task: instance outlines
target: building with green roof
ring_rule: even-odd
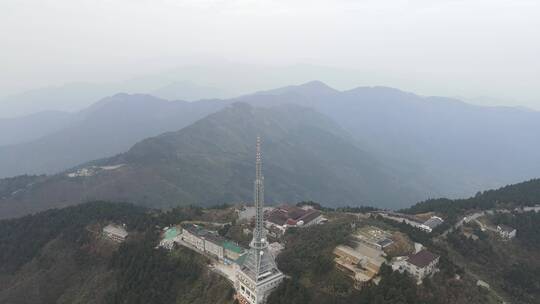
[[[235,261],[243,254],[244,250],[244,249],[237,244],[233,242],[229,241],[225,241],[223,244],[224,252],[224,256],[229,259]]]

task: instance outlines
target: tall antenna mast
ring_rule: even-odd
[[[261,141],[260,137],[257,137],[256,152],[256,168],[254,186],[254,202],[256,210],[255,228],[253,232],[253,238],[250,244],[250,248],[243,264],[237,269],[235,283],[235,288],[237,292],[237,297],[241,304],[262,304],[266,302],[266,298],[273,289],[277,287],[284,277],[277,267],[273,256],[269,250],[264,225],[264,177],[262,173],[262,162]]]
[[[256,176],[254,184],[254,200],[256,211],[256,220],[253,241],[252,239],[251,246],[252,248],[261,249],[267,247],[267,242],[265,238],[264,219],[264,177],[262,173],[262,162],[261,141],[260,137],[257,137],[256,152]]]

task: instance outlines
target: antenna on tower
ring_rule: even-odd
[[[262,174],[262,161],[261,140],[260,136],[257,136],[256,151],[256,175],[254,185],[254,200],[256,211],[256,223],[254,233],[254,237],[251,244],[256,248],[261,248],[266,247],[265,233],[264,228],[264,214],[263,210],[264,200],[264,178]]]
[[[235,287],[239,295],[246,301],[241,303],[253,303],[259,304],[264,303],[270,291],[276,287],[283,278],[283,275],[276,266],[274,258],[268,248],[268,242],[265,236],[264,217],[263,207],[264,205],[264,178],[262,172],[262,159],[261,138],[257,135],[256,152],[256,174],[254,184],[254,202],[256,211],[255,220],[255,227],[253,233],[253,238],[245,261],[237,271],[237,281],[235,281]]]

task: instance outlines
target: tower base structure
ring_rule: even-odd
[[[262,304],[266,302],[267,298],[272,291],[279,286],[285,276],[280,271],[268,274],[268,276],[256,282],[247,274],[241,271],[237,271],[235,284],[236,296],[240,304]]]

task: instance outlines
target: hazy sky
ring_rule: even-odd
[[[357,85],[387,85],[424,94],[459,96],[492,96],[516,104],[540,105],[540,0],[375,0],[69,0],[0,0],[0,92],[5,94],[25,89],[77,81],[113,81],[176,67],[196,58],[221,58],[236,62],[276,65],[303,63],[369,71],[377,74],[377,83],[361,83]]]

